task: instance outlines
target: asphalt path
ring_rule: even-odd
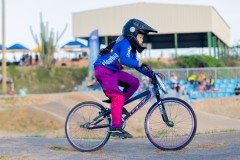
[[[225,132],[223,133],[216,133],[200,135],[196,135],[193,140],[188,146],[181,150],[177,151],[163,151],[158,149],[154,146],[151,143],[147,138],[119,139],[110,139],[104,147],[98,151],[85,153],[75,150],[68,142],[66,138],[54,138],[32,137],[0,137],[0,159],[7,160],[68,160],[95,159],[99,160],[104,159],[112,159],[116,160],[129,159],[144,159],[181,160],[240,160],[240,132]]]

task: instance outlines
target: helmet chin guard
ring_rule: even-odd
[[[125,38],[129,40],[134,50],[136,49],[140,54],[145,48],[146,50],[146,47],[144,47],[141,45],[139,43],[135,37],[131,36],[128,37],[130,38]]]
[[[133,48],[137,50],[140,53],[146,48],[139,44],[139,42],[137,40],[137,34],[142,34],[146,35],[150,32],[154,32],[157,33],[157,31],[145,23],[137,19],[130,19],[124,26],[122,31],[124,38],[128,39],[130,42]]]

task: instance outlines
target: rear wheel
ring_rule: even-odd
[[[108,140],[110,136],[109,128],[111,120],[109,116],[103,117],[103,116],[98,118],[98,120],[93,121],[93,119],[103,112],[105,109],[103,106],[97,103],[93,102],[84,102],[75,106],[69,113],[66,120],[65,125],[65,130],[66,136],[71,145],[78,150],[84,152],[88,152],[97,150],[104,146],[105,144]],[[107,127],[102,127],[93,129],[90,127],[95,125],[95,124],[99,126],[109,126]]]
[[[163,120],[158,103],[155,103],[149,110],[146,116],[145,121],[145,131],[149,140],[150,140],[152,144],[159,148],[163,150],[176,150],[181,149],[190,143],[195,134],[197,126],[197,123],[196,116],[193,110],[190,106],[189,104],[182,100],[177,98],[164,98],[166,99],[162,99],[162,103],[164,106],[170,123],[167,125]]]

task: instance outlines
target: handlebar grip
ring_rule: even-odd
[[[144,70],[148,72],[152,72],[152,68],[146,64],[144,63],[142,63],[140,68],[143,70]]]

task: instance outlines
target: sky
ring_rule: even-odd
[[[72,35],[72,13],[77,12],[91,10],[95,9],[128,4],[140,2],[153,3],[176,4],[202,5],[213,6],[219,13],[230,27],[231,41],[232,45],[237,43],[240,39],[240,21],[238,16],[240,16],[240,10],[239,8],[240,4],[240,0],[192,0],[5,0],[5,33],[6,37],[5,40],[7,48],[15,43],[20,43],[27,47],[27,48],[32,49],[37,46],[31,34],[30,29],[31,25],[35,34],[39,35],[40,29],[40,13],[42,13],[43,21],[48,22],[49,28],[53,28],[55,32],[61,33],[66,25],[68,25],[67,29],[62,37],[58,42],[58,46],[61,46],[70,41],[75,39]],[[0,44],[2,44],[2,0],[0,6],[1,7],[0,12],[1,17],[0,18],[0,33]]]

